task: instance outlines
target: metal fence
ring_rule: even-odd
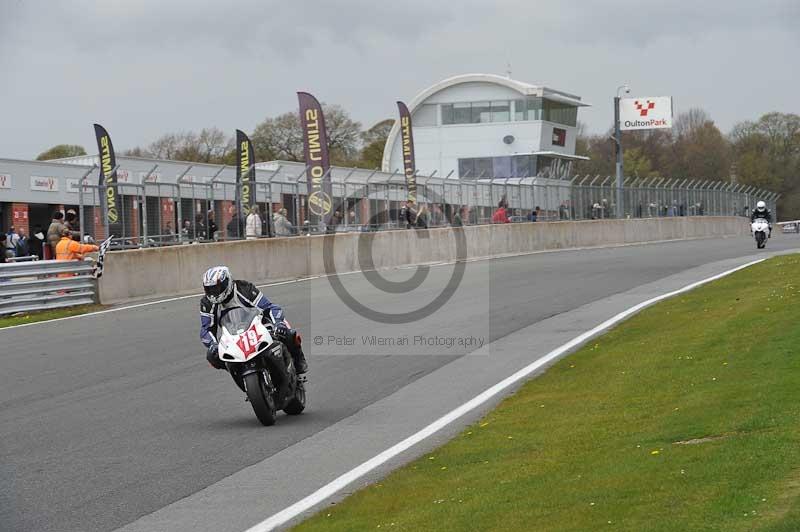
[[[600,219],[617,217],[615,179],[610,176],[532,177],[459,179],[434,175],[428,176],[417,175],[417,210],[422,211],[425,227],[437,227],[455,224],[490,224],[495,210],[503,203],[512,222]],[[214,175],[201,179],[190,176],[191,164],[171,182],[155,179],[157,163],[147,172],[139,172],[139,181],[118,183],[119,219],[112,249],[156,246],[247,238],[246,221],[237,204],[239,186],[230,177],[230,167],[220,166]],[[330,174],[333,191],[334,216],[329,226],[311,226],[307,220],[307,184],[304,164],[289,162],[271,162],[256,164],[255,199],[261,214],[261,226],[249,237],[287,236],[327,232],[387,230],[401,228],[400,212],[407,193],[404,176],[399,170],[389,173],[361,169],[333,167]],[[717,215],[747,216],[758,200],[764,200],[775,214],[778,195],[746,185],[696,179],[628,178],[623,193],[623,211],[626,218]],[[100,200],[108,192],[105,186],[91,185],[84,179],[80,186],[81,231],[99,240],[110,233]]]
[[[54,261],[47,260],[0,264],[0,316],[22,312],[54,309],[96,302],[96,281],[92,275],[94,264],[90,261]]]

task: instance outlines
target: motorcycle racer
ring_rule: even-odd
[[[200,335],[202,343],[207,349],[207,360],[215,369],[226,369],[225,363],[218,356],[217,329],[221,315],[225,310],[238,307],[257,308],[270,317],[275,327],[275,337],[284,343],[292,356],[297,373],[302,374],[307,372],[307,364],[301,345],[294,341],[287,341],[293,334],[285,320],[282,308],[272,302],[253,284],[244,280],[234,280],[227,266],[216,266],[207,270],[203,277],[203,285],[205,294],[200,303]]]
[[[751,222],[755,221],[755,220],[760,218],[766,220],[769,225],[769,233],[771,237],[772,222],[772,218],[771,211],[767,209],[766,205],[764,201],[758,201],[756,207],[751,214]]]

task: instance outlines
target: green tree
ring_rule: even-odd
[[[744,183],[758,186],[768,190],[782,194],[778,204],[779,215],[783,219],[795,219],[800,217],[800,153],[800,115],[774,112],[766,114],[756,121],[746,121],[736,125],[729,136],[733,146],[737,178]]]
[[[626,177],[637,177],[641,178],[658,176],[659,172],[655,171],[650,160],[644,153],[642,148],[637,147],[623,150],[623,162],[624,172]]]
[[[69,157],[82,156],[87,154],[84,148],[79,145],[59,144],[39,154],[35,159],[41,161],[65,158]]]
[[[392,119],[385,119],[375,124],[369,129],[361,134],[361,138],[363,146],[357,163],[359,167],[373,169],[382,167],[383,154],[388,136],[395,121]]]

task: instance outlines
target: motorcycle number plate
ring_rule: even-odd
[[[256,352],[260,341],[262,337],[254,323],[250,328],[241,334],[240,334],[236,344],[243,354],[246,359]]]

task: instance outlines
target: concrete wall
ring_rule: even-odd
[[[201,292],[200,280],[207,267],[222,264],[229,266],[236,277],[259,282],[299,278],[327,273],[323,261],[325,241],[332,245],[332,256],[338,272],[362,270],[358,258],[358,238],[371,239],[373,264],[377,269],[428,262],[451,261],[457,258],[454,232],[463,230],[466,246],[466,258],[487,257],[543,250],[587,247],[690,238],[747,235],[749,228],[744,218],[732,217],[675,217],[667,218],[539,223],[473,226],[458,229],[446,228],[423,231],[404,230],[373,233],[351,233],[323,236],[266,239],[250,241],[188,245],[114,252],[107,255],[104,275],[100,281],[100,298],[102,303],[116,303],[136,298],[163,297]]]

